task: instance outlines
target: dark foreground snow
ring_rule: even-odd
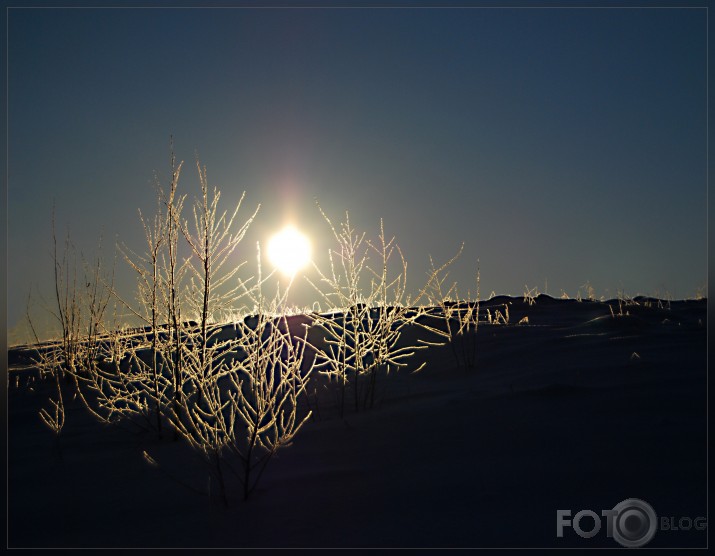
[[[100,426],[78,403],[69,401],[60,452],[36,413],[51,391],[50,384],[27,383],[32,372],[21,372],[19,389],[11,368],[8,407],[8,507],[9,547],[619,547],[603,528],[592,539],[582,539],[569,527],[559,539],[556,534],[556,510],[608,510],[624,499],[639,498],[651,504],[660,519],[706,516],[707,392],[706,301],[672,302],[670,308],[631,307],[627,317],[612,318],[607,305],[595,302],[560,301],[541,296],[533,307],[511,298],[509,326],[479,325],[476,369],[457,368],[449,347],[430,349],[427,367],[418,373],[392,373],[381,383],[381,397],[374,409],[338,418],[332,394],[320,398],[318,415],[301,429],[294,444],[273,459],[251,500],[242,502],[237,484],[233,484],[227,511],[211,496],[207,470],[197,456],[181,443],[130,428]],[[648,547],[705,547],[706,531],[658,531]],[[585,518],[580,526],[588,530],[594,525]],[[514,325],[527,314],[529,325]]]

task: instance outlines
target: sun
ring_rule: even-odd
[[[311,259],[311,247],[309,239],[293,226],[287,226],[274,235],[269,241],[267,254],[270,261],[274,266],[284,274],[293,278],[296,272],[308,264]]]

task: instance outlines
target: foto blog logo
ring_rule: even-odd
[[[601,531],[604,519],[606,526],[606,535],[625,547],[634,548],[643,546],[652,540],[658,529],[675,531],[692,529],[703,530],[707,527],[707,521],[705,517],[692,518],[680,518],[676,523],[676,518],[664,517],[659,520],[653,508],[645,501],[634,498],[629,498],[617,504],[611,510],[603,510],[598,514],[591,510],[581,510],[572,516],[571,510],[557,510],[557,538],[563,538],[565,527],[570,527],[582,538],[589,539],[597,535]],[[584,517],[591,518],[585,522],[582,521]],[[588,524],[593,519],[593,525]]]

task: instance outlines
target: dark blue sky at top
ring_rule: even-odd
[[[312,237],[318,263],[324,262],[330,234],[314,204],[315,197],[336,221],[348,209],[355,226],[375,234],[381,217],[406,254],[413,290],[422,284],[429,254],[444,262],[465,242],[465,253],[451,274],[462,290],[475,289],[474,272],[480,259],[481,293],[522,294],[525,283],[557,296],[564,290],[573,296],[587,280],[603,295],[668,292],[677,297],[690,297],[705,283],[707,262],[706,10],[698,9],[10,9],[8,16],[8,325],[21,318],[30,284],[50,297],[50,216],[54,200],[59,233],[68,228],[79,249],[89,255],[103,235],[105,257],[111,258],[116,240],[143,249],[137,207],[148,213],[154,208],[153,174],[167,185],[170,134],[185,165],[180,186],[191,200],[199,189],[194,160],[196,152],[229,209],[246,190],[246,211],[261,202],[262,209],[237,259],[255,259],[254,241],[264,241],[289,218]],[[294,292],[296,304],[309,305],[314,297],[301,280]],[[131,292],[132,277],[119,260],[117,282]]]

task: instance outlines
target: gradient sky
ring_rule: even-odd
[[[51,212],[54,201],[59,234],[68,228],[78,248],[90,256],[102,234],[106,259],[118,240],[141,251],[143,239],[136,208],[150,213],[156,203],[152,186],[155,171],[165,186],[169,172],[169,137],[173,135],[177,157],[186,162],[179,188],[192,199],[198,190],[195,152],[208,170],[209,184],[221,189],[224,208],[230,209],[246,190],[246,211],[261,202],[261,212],[235,261],[255,258],[255,240],[264,241],[289,218],[312,237],[320,264],[330,244],[329,232],[314,204],[315,197],[336,221],[348,209],[355,226],[374,234],[382,218],[405,252],[413,289],[423,283],[429,254],[444,262],[465,242],[465,252],[451,274],[463,291],[475,288],[476,261],[480,259],[481,293],[522,294],[526,283],[557,297],[563,290],[573,297],[588,280],[600,295],[615,297],[618,291],[691,297],[707,279],[707,11],[700,9],[11,9],[8,14],[8,328],[21,320],[29,287],[51,299]],[[120,259],[117,269],[117,285],[131,292],[134,278]],[[315,297],[300,278],[292,301],[308,306]]]

